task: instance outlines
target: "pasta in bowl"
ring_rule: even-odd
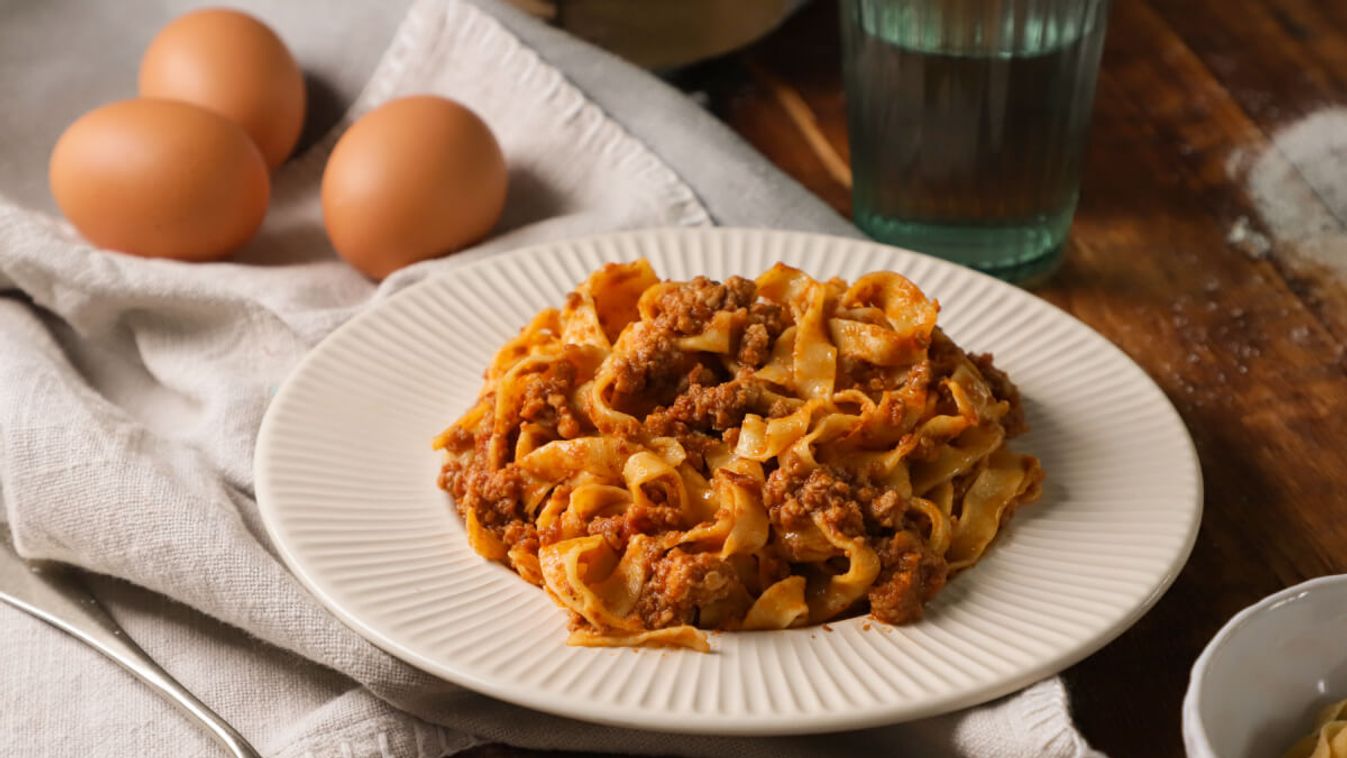
[[[967,355],[935,326],[939,306],[898,273],[875,272],[854,281],[818,280],[781,263],[754,279],[660,281],[646,260],[605,265],[568,296],[562,308],[543,310],[495,355],[476,403],[433,442],[445,455],[439,482],[452,496],[474,550],[540,587],[571,615],[571,645],[650,645],[709,649],[704,630],[781,630],[867,611],[879,621],[900,624],[915,620],[952,574],[975,564],[1015,509],[1039,497],[1044,473],[1035,457],[1010,451],[1005,441],[1026,430],[1018,392],[987,355]]]

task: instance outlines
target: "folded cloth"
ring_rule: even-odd
[[[740,144],[689,101],[638,71],[490,0],[417,0],[343,123],[393,96],[430,91],[460,99],[486,118],[510,157],[511,190],[505,217],[492,238],[466,252],[409,267],[375,287],[335,258],[323,234],[316,193],[331,134],[274,176],[273,207],[260,236],[229,262],[205,265],[141,259],[89,248],[62,222],[13,202],[0,202],[0,497],[19,552],[28,557],[64,561],[98,573],[92,589],[133,639],[269,756],[441,756],[490,741],[535,748],[662,754],[749,756],[842,755],[878,750],[890,755],[1070,756],[1093,755],[1070,721],[1066,692],[1056,677],[981,708],[910,724],[822,737],[764,739],[675,736],[590,725],[506,705],[427,675],[380,651],[330,616],[279,563],[260,523],[252,492],[251,452],[268,398],[305,351],[360,309],[429,275],[448,273],[467,260],[534,242],[616,229],[720,223],[855,232]],[[0,755],[215,755],[207,737],[94,652],[7,607],[0,606],[0,646],[8,659],[0,683]],[[549,58],[603,101],[614,117],[586,96]],[[623,91],[637,107],[623,110]]]

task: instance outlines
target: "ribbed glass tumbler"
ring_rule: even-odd
[[[1080,169],[1106,25],[1108,0],[841,0],[855,223],[871,236],[882,241],[947,258],[1012,281],[1032,280],[1051,270],[1058,260],[1077,204]]]

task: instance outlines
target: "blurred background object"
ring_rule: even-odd
[[[1012,281],[1027,281],[1043,276],[1057,264],[1077,205],[1079,179],[1109,5],[1106,0],[842,0],[842,39],[852,163],[854,220],[863,231],[881,241],[949,259]]]
[[[658,70],[675,68],[717,56],[747,45],[767,34],[803,4],[805,0],[509,0],[524,10],[643,67]]]

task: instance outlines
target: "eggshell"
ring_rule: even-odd
[[[250,239],[264,220],[270,191],[267,167],[257,147],[238,125],[210,111],[176,101],[137,99],[110,104],[91,111],[73,123],[59,139],[50,157],[49,176],[51,191],[59,207],[81,234],[96,246],[142,256],[197,261],[221,258]]]
[[[458,250],[483,238],[498,221],[504,206],[508,183],[505,157],[489,128],[475,113],[454,101],[434,96],[413,96],[391,101],[363,116],[342,135],[329,158],[322,181],[323,219],[334,247],[348,262],[377,281],[403,266]]]
[[[211,110],[239,124],[255,140],[272,169],[282,163],[293,149],[303,126],[306,98],[302,73],[293,56],[278,35],[262,22],[245,13],[224,9],[203,9],[183,15],[165,26],[150,44],[141,61],[139,73],[140,96],[184,101]]]

